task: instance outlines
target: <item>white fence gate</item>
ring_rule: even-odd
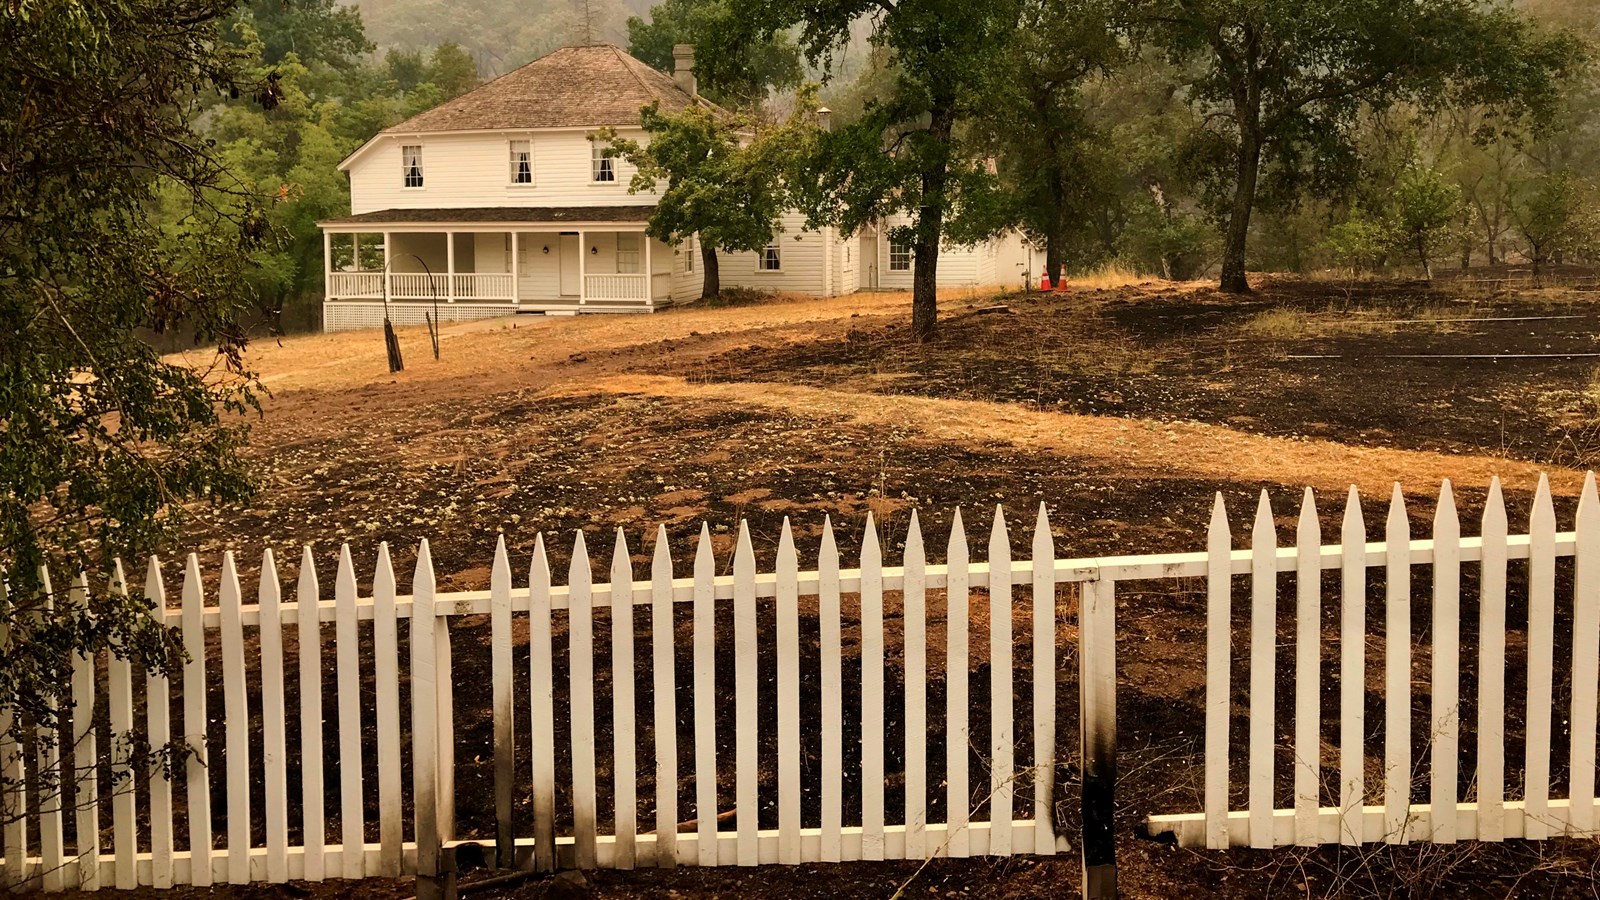
[[[1592,475],[1582,493],[1576,533],[1558,534],[1548,486],[1541,481],[1528,536],[1509,537],[1498,483],[1490,490],[1482,538],[1461,538],[1448,483],[1439,501],[1433,540],[1413,541],[1396,492],[1383,542],[1369,544],[1353,492],[1338,545],[1323,546],[1308,492],[1294,548],[1279,548],[1264,497],[1249,550],[1233,550],[1219,496],[1206,553],[1057,560],[1042,507],[1028,560],[1015,560],[998,510],[983,563],[972,561],[958,510],[940,564],[929,564],[917,518],[911,517],[900,566],[887,566],[870,517],[857,568],[845,569],[830,526],[824,526],[816,569],[804,571],[786,521],[771,571],[759,571],[748,530],[740,526],[729,573],[720,575],[704,528],[687,577],[679,577],[659,529],[648,579],[637,580],[624,535],[617,533],[607,583],[594,583],[583,534],[577,534],[565,585],[554,585],[541,537],[524,580],[516,579],[503,541],[495,551],[488,592],[438,593],[427,541],[420,545],[410,596],[399,594],[387,547],[380,547],[370,596],[361,596],[348,546],[326,600],[307,549],[288,603],[271,552],[264,556],[254,604],[246,604],[232,553],[223,557],[215,606],[207,606],[198,559],[190,555],[175,608],[152,559],[143,592],[181,633],[190,658],[176,685],[115,660],[80,660],[61,740],[0,741],[0,874],[7,885],[51,890],[417,875],[422,895],[451,893],[457,852],[466,844],[492,844],[500,867],[725,865],[1055,853],[1067,846],[1056,825],[1056,774],[1069,722],[1057,722],[1062,625],[1076,612],[1085,895],[1114,897],[1115,601],[1118,583],[1205,578],[1209,591],[1204,812],[1151,818],[1145,827],[1200,847],[1594,834],[1596,675],[1600,644],[1600,511]],[[1550,797],[1552,659],[1529,654],[1525,776],[1519,801],[1506,798],[1504,749],[1507,565],[1528,561],[1529,646],[1552,647],[1557,558],[1576,557],[1568,796]],[[1411,640],[1387,642],[1385,771],[1380,790],[1363,777],[1367,570],[1383,571],[1388,634],[1411,634],[1411,569],[1432,567],[1430,802],[1411,803]],[[1476,796],[1463,803],[1458,762],[1461,566],[1481,570]],[[1339,572],[1341,751],[1336,796],[1323,797],[1319,759],[1322,572]],[[1274,754],[1278,573],[1296,574],[1293,804],[1280,807]],[[1229,796],[1233,581],[1250,579],[1247,803],[1236,811]],[[493,812],[457,817],[459,727],[477,727],[457,706],[483,699],[487,729],[460,758],[492,757]],[[136,766],[133,738],[159,745],[178,736],[197,751],[173,780]],[[487,689],[458,697],[452,663],[488,653]],[[488,642],[451,641],[488,617]],[[80,578],[57,602],[82,602],[88,583]],[[1013,657],[1018,631],[1032,637],[1022,666]],[[60,773],[61,790],[44,789],[40,773]],[[969,640],[986,626],[987,648]],[[118,567],[112,589],[128,590]]]

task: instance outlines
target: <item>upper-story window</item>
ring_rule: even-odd
[[[758,261],[758,271],[781,271],[781,254],[779,244],[775,240],[761,251]]]
[[[514,185],[531,185],[533,181],[533,166],[530,140],[511,140],[509,144],[510,183]]]
[[[909,244],[891,242],[889,248],[889,271],[907,271],[911,269],[912,257],[912,249]]]
[[[422,145],[404,145],[402,149],[403,169],[403,186],[409,188],[420,188],[424,186],[424,178],[422,164]]]
[[[637,274],[641,272],[640,257],[641,235],[634,233],[618,233],[617,238],[616,265],[618,274]]]
[[[615,159],[604,156],[606,147],[600,141],[592,141],[592,181],[598,183],[608,183],[616,181]]]

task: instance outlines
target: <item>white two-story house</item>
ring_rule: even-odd
[[[376,135],[340,164],[350,179],[352,215],[324,221],[325,285],[324,328],[329,331],[378,326],[386,313],[399,324],[422,323],[425,313],[449,321],[527,313],[647,312],[700,296],[702,284],[696,241],[671,246],[644,234],[658,194],[628,192],[633,170],[624,160],[606,158],[591,134],[608,125],[627,138],[647,139],[639,125],[641,108],[656,102],[668,113],[706,102],[695,91],[692,48],[677,47],[674,75],[662,74],[612,45],[565,47]],[[784,216],[782,233],[762,252],[719,254],[721,284],[829,296],[867,289],[909,287],[911,272],[909,248],[889,244],[885,228],[845,238],[832,229],[805,230],[801,215]],[[987,284],[1021,279],[1003,259],[1006,241],[951,250],[940,256],[940,285]]]

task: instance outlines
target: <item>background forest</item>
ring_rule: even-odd
[[[538,0],[527,4],[498,0],[369,0],[347,5],[328,0],[250,0],[238,7],[229,37],[250,58],[262,97],[215,97],[199,121],[239,185],[217,208],[218,221],[231,221],[229,203],[260,204],[274,237],[257,253],[251,278],[260,321],[275,330],[298,331],[318,325],[322,244],[314,222],[348,210],[348,186],[337,162],[378,131],[567,43],[614,42],[657,67],[669,67],[671,43],[716,41],[730,0]],[[1507,116],[1493,97],[1408,95],[1393,102],[1353,104],[1336,139],[1305,133],[1286,136],[1262,157],[1254,214],[1249,217],[1246,265],[1252,271],[1396,272],[1423,275],[1513,265],[1545,273],[1555,266],[1590,263],[1600,245],[1600,79],[1591,65],[1553,65],[1562,75],[1518,100],[1539,115]],[[1207,88],[1203,53],[1185,52],[1179,40],[1094,41],[1106,24],[1085,14],[1051,15],[1051,4],[1037,4],[1042,13],[988,70],[990,95],[1004,99],[955,124],[964,151],[978,150],[995,160],[999,196],[985,195],[985,229],[1000,221],[1022,226],[1066,272],[1113,266],[1180,280],[1217,272],[1231,191],[1228,139]],[[802,81],[821,81],[820,96],[840,129],[882,110],[906,81],[893,41],[874,40],[871,22],[862,19],[818,56],[804,40],[770,40],[737,78],[701,78],[716,99],[761,119],[782,122]],[[1580,50],[1600,41],[1600,4],[1591,0],[1523,0],[1514,11],[1543,35],[1571,34]],[[168,221],[174,232],[198,226],[192,208],[174,196]],[[947,223],[946,239],[963,237]]]

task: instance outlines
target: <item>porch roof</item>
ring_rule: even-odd
[[[553,207],[500,207],[389,209],[323,220],[317,224],[324,226],[377,225],[450,225],[471,223],[476,224],[605,223],[646,223],[654,210],[654,205],[624,205],[620,206]]]

